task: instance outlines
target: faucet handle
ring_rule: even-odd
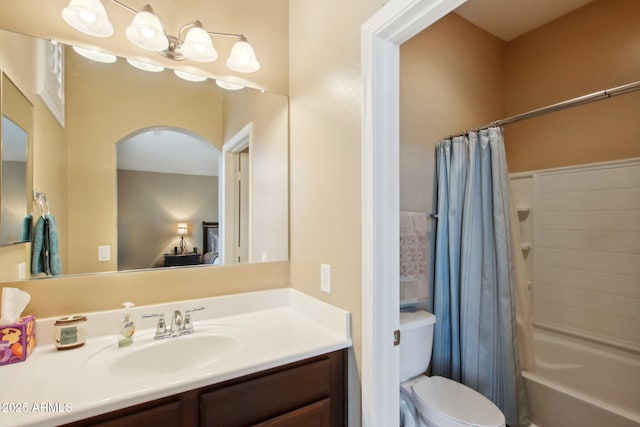
[[[153,313],[151,314],[146,314],[141,317],[146,318],[152,318],[157,317],[158,319],[155,335],[155,339],[163,338],[167,336],[165,317],[164,313],[155,314],[157,313]]]
[[[205,307],[203,306],[201,307],[194,308],[190,309],[186,309],[185,312],[185,314],[188,314],[195,311],[200,311],[205,309]]]
[[[190,313],[194,312],[195,311],[200,311],[205,309],[205,307],[200,307],[196,308],[188,309],[185,310],[185,314],[183,330],[184,333],[191,333],[194,331],[193,326],[191,315]]]

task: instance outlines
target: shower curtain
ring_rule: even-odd
[[[435,325],[432,364],[432,373],[453,379],[478,391],[494,402],[505,415],[507,423],[513,425],[529,425],[529,414],[520,368],[516,327],[516,311],[510,218],[509,188],[502,129],[496,127],[442,141],[436,148],[437,168],[437,214],[434,298]]]

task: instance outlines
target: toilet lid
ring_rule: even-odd
[[[414,396],[419,404],[424,407],[426,411],[435,413],[440,416],[461,423],[481,427],[499,427],[505,425],[505,418],[499,409],[488,399],[479,393],[466,386],[443,377],[434,376],[414,384],[412,388]]]

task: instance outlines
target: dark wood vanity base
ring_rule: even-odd
[[[334,352],[252,374],[224,382],[137,405],[72,423],[66,426],[135,427],[197,427],[238,427],[242,426],[283,427],[333,427],[346,426],[346,360],[347,350],[340,350]]]

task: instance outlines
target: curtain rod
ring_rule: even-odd
[[[481,126],[473,129],[474,132],[492,127],[502,126],[553,112],[566,109],[577,106],[629,93],[640,90],[640,80],[632,83],[627,84],[596,92],[571,99],[516,115]],[[447,137],[450,138],[467,135],[467,131]]]

